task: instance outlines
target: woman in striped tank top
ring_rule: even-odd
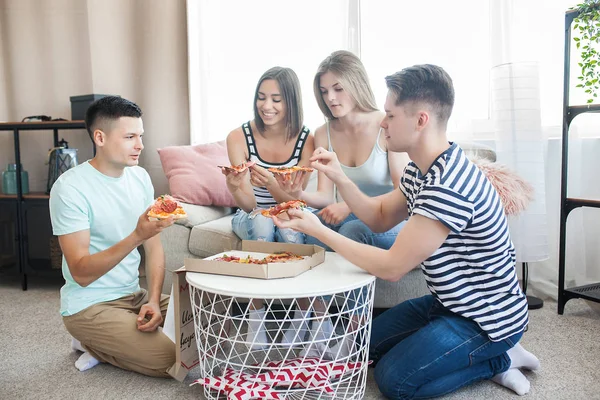
[[[263,74],[257,84],[254,99],[254,119],[229,133],[227,140],[228,155],[232,165],[238,165],[253,160],[256,164],[242,173],[225,172],[227,185],[239,208],[232,221],[232,227],[235,234],[244,240],[257,240],[293,243],[304,243],[304,234],[290,229],[278,229],[270,219],[255,211],[292,199],[280,187],[273,175],[266,168],[298,165],[307,166],[314,149],[313,137],[303,123],[303,115],[300,84],[297,76],[291,68],[273,67]],[[248,342],[266,344],[266,335],[263,324],[251,322],[248,331]],[[265,310],[260,300],[254,302],[250,320],[258,321]]]

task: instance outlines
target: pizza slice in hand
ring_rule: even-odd
[[[243,172],[251,167],[257,163],[253,161],[248,161],[236,166],[219,166],[217,167],[223,169],[229,172],[236,172],[240,173]]]
[[[294,166],[290,167],[274,167],[268,168],[268,171],[272,172],[273,174],[282,175],[284,179],[284,180],[288,181],[287,180],[291,179],[291,174],[295,172],[299,172],[301,171],[308,172],[312,172],[315,170],[314,169],[310,167],[297,166]]]
[[[166,219],[172,216],[175,219],[180,219],[187,218],[187,214],[183,208],[178,201],[171,196],[167,195],[160,195],[155,201],[150,210],[147,214],[150,218],[162,219]]]
[[[278,216],[283,213],[292,208],[297,209],[302,209],[307,206],[306,202],[302,200],[290,200],[292,201],[283,202],[277,205],[261,211],[261,214],[266,217]]]

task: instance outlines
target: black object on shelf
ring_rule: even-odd
[[[70,96],[71,108],[71,116],[72,120],[84,120],[86,112],[89,106],[95,101],[101,98],[109,96],[110,95],[98,94],[86,94],[88,95]]]
[[[34,193],[24,194],[21,184],[21,179],[17,179],[17,195],[11,195],[0,194],[0,201],[7,202],[16,203],[16,226],[15,239],[17,243],[17,263],[21,279],[22,290],[27,290],[27,277],[28,273],[34,273],[43,275],[56,274],[60,271],[54,270],[50,270],[45,266],[50,265],[50,261],[41,261],[29,258],[28,227],[26,215],[28,210],[35,205],[47,207],[47,203],[49,196],[45,193]],[[21,164],[20,131],[31,130],[53,130],[53,142],[55,147],[59,147],[58,131],[62,130],[85,129],[85,121],[42,121],[38,122],[32,122],[0,123],[0,131],[13,131],[15,161],[17,168],[16,175],[21,177]]]
[[[600,283],[570,288],[565,288],[566,252],[566,235],[567,219],[571,211],[579,207],[600,208],[600,200],[569,198],[567,189],[568,167],[568,161],[569,127],[575,117],[583,113],[594,112],[600,112],[600,104],[569,106],[570,75],[571,27],[573,21],[580,13],[576,11],[566,11],[565,17],[564,78],[562,141],[561,188],[559,252],[558,306],[558,314],[562,315],[567,301],[574,298],[580,298],[595,302],[600,302]]]

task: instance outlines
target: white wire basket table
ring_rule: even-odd
[[[187,273],[186,278],[189,285],[199,357],[200,378],[194,384],[202,385],[206,399],[362,399],[365,393],[375,278],[335,253],[327,252],[324,263],[294,278],[269,280],[196,273]],[[299,329],[291,342],[282,343],[282,337],[291,324],[309,327],[304,336]],[[250,313],[250,305],[253,299],[263,299],[265,312],[259,315]],[[248,324],[262,325],[266,334],[261,337],[247,334]],[[300,318],[294,318],[294,312],[299,308],[307,309]],[[329,326],[329,331],[320,328]]]

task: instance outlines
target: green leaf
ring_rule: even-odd
[[[573,40],[577,42],[580,41],[580,38],[575,37]]]
[[[593,103],[593,99],[588,99],[587,102],[589,104]]]

